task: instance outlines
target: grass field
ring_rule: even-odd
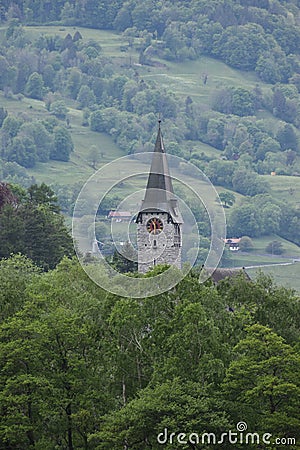
[[[280,256],[263,255],[259,255],[255,253],[235,253],[231,258],[226,264],[226,267],[239,267],[262,266],[267,266],[275,264],[283,263],[292,262],[292,260],[288,258],[278,257]]]
[[[180,95],[195,97],[204,104],[208,104],[211,96],[215,89],[227,86],[241,86],[247,88],[254,88],[257,83],[261,84],[258,78],[254,73],[238,71],[230,67],[223,63],[212,58],[202,56],[200,60],[196,61],[187,61],[182,63],[162,62],[167,66],[164,68],[158,68],[144,69],[145,73],[143,74],[144,78],[153,79],[168,89]],[[208,75],[207,83],[204,85],[202,77],[204,73]],[[264,84],[264,88],[268,88],[268,84]]]
[[[253,269],[248,269],[247,272],[251,278],[255,279],[259,275],[260,271],[266,274],[271,276],[276,284],[279,285],[294,289],[300,293],[300,276],[299,278],[300,270],[300,263],[298,262],[288,266],[280,266],[266,267],[261,270]]]
[[[283,175],[273,176],[267,175],[262,177],[269,183],[272,190],[274,197],[286,202],[292,203],[300,207],[300,177],[296,176],[281,176]]]
[[[266,253],[265,249],[268,244],[273,241],[276,240],[282,243],[284,251],[281,257],[286,258],[300,258],[300,247],[287,240],[284,239],[276,235],[269,235],[271,236],[266,236],[259,238],[254,238],[253,241],[254,246],[253,251],[254,252],[258,254],[264,254]]]
[[[212,158],[220,158],[221,152],[221,151],[209,145],[199,141],[190,141],[188,140],[183,143],[185,148],[192,151],[192,153],[202,153],[202,151],[206,155]]]
[[[239,254],[235,253],[231,258],[231,259],[226,265],[226,267],[243,267],[256,266],[276,264],[282,263],[286,263],[287,261],[288,260],[282,258],[276,257],[266,256],[268,255],[262,256],[258,255],[254,253],[248,254]]]

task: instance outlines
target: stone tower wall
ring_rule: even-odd
[[[177,238],[176,240],[176,234],[175,225],[172,223],[168,223],[168,219],[169,215],[167,213],[159,212],[155,213],[151,212],[152,213],[141,213],[142,223],[137,223],[137,236],[138,258],[138,271],[141,273],[145,273],[156,265],[161,264],[166,264],[173,265],[181,269],[181,239],[179,243]],[[152,234],[147,231],[147,221],[154,217],[159,218],[163,223],[163,230],[158,234]],[[180,235],[181,237],[181,226],[179,223]]]

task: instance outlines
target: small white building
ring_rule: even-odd
[[[224,242],[227,247],[229,247],[229,250],[232,251],[238,251],[240,249],[239,244],[241,240],[241,238],[228,238],[224,239]]]

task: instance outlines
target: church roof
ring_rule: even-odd
[[[153,154],[152,162],[147,185],[147,189],[145,199],[146,200],[150,194],[149,189],[159,189],[163,191],[162,194],[163,198],[169,199],[171,193],[173,195],[173,190],[172,181],[170,177],[168,165],[161,131],[160,122],[157,137]]]
[[[145,196],[142,205],[141,211],[146,212],[161,211],[170,213],[175,222],[182,223],[182,218],[178,209],[176,196],[174,194],[172,180],[170,176],[166,152],[165,152],[162,134],[159,120],[159,127],[153,154],[152,161],[147,184]]]

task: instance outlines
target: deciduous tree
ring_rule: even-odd
[[[269,328],[261,325],[255,324],[247,329],[247,336],[239,342],[235,349],[236,359],[231,363],[224,380],[223,387],[228,396],[228,403],[232,408],[232,412],[238,422],[242,416],[249,426],[258,433],[267,430],[275,435],[296,436],[299,425],[299,420],[297,410],[297,401],[299,390],[299,380],[297,376],[300,369],[300,360],[294,349]]]
[[[235,196],[233,193],[229,192],[221,192],[219,195],[219,197],[221,201],[224,205],[224,207],[228,207],[232,206],[235,202]]]

